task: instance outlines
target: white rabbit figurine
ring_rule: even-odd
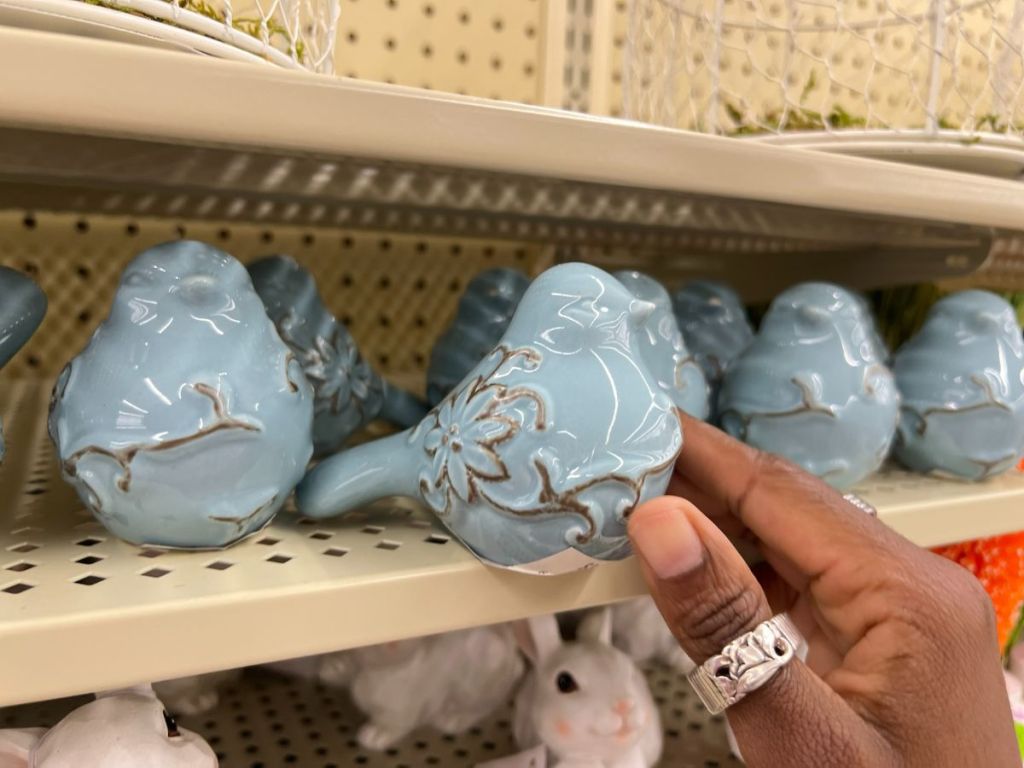
[[[220,687],[235,681],[241,677],[241,670],[235,669],[179,678],[153,683],[153,688],[157,696],[165,705],[169,712],[177,716],[196,716],[214,710],[220,702]]]
[[[612,634],[614,644],[639,664],[654,660],[668,665],[682,674],[687,674],[696,666],[679,645],[651,597],[646,596],[616,604],[611,607],[612,617]]]
[[[509,699],[525,668],[508,625],[497,625],[384,644],[352,651],[347,660],[352,668],[351,693],[353,701],[370,719],[359,730],[357,739],[365,749],[385,750],[417,728],[428,724],[446,734],[458,734],[471,728]]]
[[[176,725],[150,687],[146,685],[97,695],[96,699],[74,710],[51,729],[0,730],[0,768],[217,768],[218,761],[214,753],[201,737]]]
[[[663,746],[660,717],[643,674],[626,654],[611,645],[611,612],[606,608],[588,615],[579,625],[576,642],[563,642],[554,615],[537,617],[517,625],[517,639],[533,666],[516,698],[514,729],[520,748],[524,749],[544,743],[555,768],[649,768],[658,761]]]

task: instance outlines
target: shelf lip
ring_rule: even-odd
[[[110,42],[0,27],[0,68],[19,75],[5,80],[0,99],[0,126],[103,136],[125,137],[192,146],[215,146],[325,157],[360,157],[635,188],[796,205],[816,209],[1019,231],[1024,220],[1024,196],[1015,182],[744,141],[550,109],[260,67]]]

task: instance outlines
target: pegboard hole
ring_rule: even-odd
[[[22,561],[9,565],[4,569],[14,572],[22,572],[30,570],[38,566],[36,565],[38,564],[27,561]]]
[[[401,547],[401,543],[396,541],[388,540],[383,540],[376,544],[376,548],[379,549],[391,551],[397,550]]]
[[[104,558],[104,556],[91,555],[86,555],[76,559],[73,562],[84,565],[91,565],[102,561]]]
[[[156,579],[169,575],[172,571],[163,568],[155,567],[142,572],[141,575],[147,577]]]
[[[446,544],[450,541],[450,537],[440,534],[432,534],[424,539],[425,542],[435,544],[442,545]]]
[[[271,536],[267,536],[258,540],[256,543],[265,546],[272,546],[280,543],[280,539]]]
[[[149,549],[143,549],[137,556],[142,557],[149,559],[154,559],[162,556],[165,554],[163,550]]]
[[[40,545],[35,544],[28,542],[24,542],[8,548],[8,551],[19,553],[23,554],[29,552],[39,549]]]
[[[340,558],[347,554],[349,550],[342,548],[335,547],[331,547],[324,550],[322,554],[327,555],[325,556]]]
[[[74,583],[84,586],[94,586],[106,580],[106,578],[95,574],[88,574],[75,580]]]
[[[85,234],[89,232],[90,228],[88,221],[84,220],[78,220],[75,224],[75,230],[81,234]]]
[[[377,535],[385,531],[384,527],[373,525],[368,525],[361,529],[361,532],[373,535]]]
[[[229,561],[217,560],[205,565],[206,568],[219,571],[224,571],[233,567],[235,563]]]
[[[22,223],[25,228],[31,230],[37,228],[37,221],[34,215],[28,214],[23,217]]]
[[[310,534],[309,533],[309,538],[317,540],[327,540],[333,537],[332,533],[324,531],[316,531]]]
[[[13,595],[17,595],[25,592],[35,587],[34,585],[22,582],[17,582],[4,587],[1,591]]]
[[[125,232],[128,236],[133,237],[138,235],[139,231],[139,226],[133,222],[129,222],[125,227]]]
[[[289,555],[281,553],[276,553],[265,559],[269,562],[277,564],[284,564],[289,562],[294,558]]]

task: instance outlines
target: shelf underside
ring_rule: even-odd
[[[662,272],[722,271],[723,254],[736,274],[752,269],[861,284],[868,274],[876,284],[959,277],[980,268],[996,240],[1022,230],[1024,200],[1011,181],[758,144],[534,107],[260,68],[109,43],[0,28],[0,68],[20,74],[6,82],[0,105],[0,207],[300,226],[389,230],[600,247],[620,259],[648,253]]]
[[[296,765],[306,768],[348,768],[355,765],[370,768],[469,768],[477,763],[514,753],[516,749],[511,730],[511,707],[499,711],[471,730],[458,736],[447,736],[422,728],[385,753],[361,749],[354,737],[363,718],[344,692],[257,669],[249,669],[241,680],[222,689],[218,709],[195,717],[179,716],[179,724],[204,736],[218,754],[221,768],[245,768]],[[665,736],[661,765],[671,768],[730,768],[741,765],[728,753],[722,716],[710,717],[696,698],[684,678],[665,667],[652,665],[645,672],[659,707]],[[0,728],[50,726],[85,699],[69,699],[0,710]]]
[[[86,513],[70,488],[60,478],[44,425],[49,388],[18,381],[0,391],[0,406],[8,442],[8,456],[0,472],[0,497],[8,501],[0,514],[0,685],[0,704],[11,704],[260,663],[611,602],[644,593],[642,581],[632,559],[561,577],[536,577],[483,567],[422,509],[405,500],[390,500],[337,521],[307,521],[286,510],[267,530],[224,552],[174,553],[141,549],[116,540]],[[928,546],[1015,530],[1024,526],[1024,472],[978,484],[964,484],[890,472],[867,481],[858,491],[878,507],[883,520],[918,543]],[[47,658],[45,674],[27,659]]]

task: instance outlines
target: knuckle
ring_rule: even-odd
[[[707,595],[686,614],[684,630],[687,636],[708,656],[718,653],[723,647],[737,637],[753,628],[761,619],[761,599],[749,586],[737,584],[719,589],[715,595]]]

